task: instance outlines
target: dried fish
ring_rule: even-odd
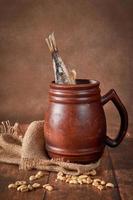
[[[49,35],[45,40],[51,53],[53,62],[53,66],[55,78],[55,83],[60,84],[76,84],[76,71],[74,70],[69,70],[65,65],[61,57],[60,57],[58,49],[56,43],[54,35],[54,33],[53,33]]]

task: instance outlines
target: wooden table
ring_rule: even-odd
[[[109,200],[133,200],[133,138],[129,132],[121,145],[115,149],[106,148],[104,155],[102,159],[101,165],[98,170],[98,177],[102,178],[107,181],[114,183],[115,188],[101,191],[97,190],[94,186],[88,185],[76,185],[65,183],[59,181],[55,182],[56,174],[47,172],[44,178],[40,179],[41,180],[37,182],[43,183],[41,184],[49,183],[54,186],[55,190],[51,192],[45,192],[42,188],[35,191],[25,193],[21,193],[14,190],[10,190],[7,188],[8,184],[16,181],[17,180],[28,180],[29,175],[36,173],[36,170],[30,171],[19,171],[18,166],[0,163],[0,200],[21,200],[19,199],[28,200],[59,200]]]

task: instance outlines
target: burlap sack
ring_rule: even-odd
[[[43,131],[44,121],[33,121],[28,127],[25,133],[21,129],[19,124],[17,122],[12,128],[9,123],[8,126],[4,128],[4,131],[1,131],[0,138],[0,161],[3,162],[15,164],[19,165],[19,169],[27,170],[34,169],[52,171],[57,172],[61,171],[65,174],[77,175],[82,174],[88,174],[90,170],[97,168],[99,165],[100,161],[90,164],[84,164],[86,165],[67,162],[64,162],[60,160],[57,160],[49,159],[45,147],[44,133]]]

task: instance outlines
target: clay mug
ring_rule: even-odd
[[[60,158],[65,161],[69,160],[70,162],[83,163],[89,163],[97,161],[102,155],[104,151],[105,145],[112,147],[118,146],[122,141],[126,133],[128,125],[128,117],[127,112],[125,108],[114,89],[111,89],[108,93],[101,97],[99,85],[100,85],[99,81],[82,79],[77,79],[77,85],[67,85],[55,84],[53,81],[50,85],[48,107],[45,116],[44,130],[46,143],[46,147],[49,157],[54,158]],[[112,101],[119,113],[121,121],[119,133],[117,134],[115,139],[111,139],[110,137],[106,135],[106,120],[104,111],[103,107],[108,101]]]

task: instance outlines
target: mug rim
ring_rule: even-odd
[[[52,81],[50,85],[52,88],[56,88],[54,87],[59,88],[67,88],[65,89],[70,88],[80,88],[78,87],[83,88],[81,87],[85,88],[84,87],[90,88],[95,87],[100,85],[100,82],[94,79],[76,79],[77,84],[58,84],[54,82],[56,81]]]

